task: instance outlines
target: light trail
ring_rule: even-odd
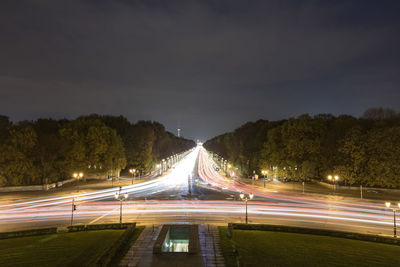
[[[200,148],[197,148],[191,152],[173,167],[172,171],[161,177],[153,180],[132,185],[123,186],[121,191],[124,193],[132,194],[137,197],[147,196],[176,188],[181,188],[183,189],[187,187],[188,175],[192,174],[197,156]],[[57,197],[47,197],[37,200],[24,202],[8,203],[0,205],[0,214],[5,210],[9,212],[10,207],[12,210],[25,209],[29,209],[47,206],[62,205],[70,205],[72,198],[81,203],[87,201],[99,200],[113,198],[116,191],[118,191],[120,187],[115,187],[113,188],[105,189],[87,193],[83,193]]]
[[[280,212],[273,214],[284,216],[296,214],[300,221],[309,218],[314,218],[334,220],[339,220],[343,222],[368,223],[376,225],[375,233],[381,233],[379,225],[393,225],[388,212],[381,203],[369,201],[355,201],[354,199],[347,201],[315,197],[304,195],[298,196],[298,194],[282,193],[273,190],[273,192],[238,182],[233,179],[227,178],[219,174],[214,168],[215,164],[204,149],[200,149],[199,158],[198,170],[200,178],[205,182],[213,186],[236,194],[241,192],[252,193],[258,196],[280,203],[293,203],[296,205],[295,209],[290,210],[286,207],[279,207]],[[260,213],[254,211],[248,212],[255,214],[262,214],[265,210]],[[254,202],[248,202],[252,206]]]
[[[366,213],[360,215],[359,213],[346,211],[334,211],[305,207],[301,204],[291,203],[279,203],[257,202],[249,202],[249,214],[250,222],[261,222],[287,221],[293,224],[317,225],[327,228],[338,228],[342,230],[349,230],[363,233],[367,228],[369,233],[386,234],[391,234],[392,218],[390,214],[378,216]],[[124,221],[139,217],[138,221],[152,221],[156,223],[166,217],[170,221],[205,221],[212,222],[224,220],[226,222],[242,221],[244,217],[244,203],[236,201],[202,201],[198,200],[142,201],[129,201],[123,204]],[[46,221],[47,223],[63,221],[67,225],[71,214],[70,207],[64,206],[54,206],[52,207],[41,207],[28,210],[15,210],[5,215],[0,215],[0,226],[6,230],[6,225],[11,223],[15,225],[34,222]],[[77,221],[91,222],[101,214],[106,214],[97,220],[102,222],[104,218],[116,221],[119,213],[119,204],[114,201],[87,202],[80,205],[74,216]]]
[[[123,187],[121,191],[143,197],[155,193],[173,190],[187,193],[188,183],[188,176],[191,175],[198,155],[198,174],[203,181],[215,188],[223,189],[234,194],[241,192],[253,192],[259,200],[248,202],[249,222],[254,223],[270,223],[368,233],[390,235],[392,230],[392,215],[376,202],[336,200],[288,193],[273,192],[237,182],[222,176],[214,170],[212,161],[204,149],[199,147],[190,153],[167,174],[160,178],[138,184]],[[101,223],[118,221],[119,211],[119,201],[107,201],[113,198],[115,192],[119,188],[114,188],[71,196],[51,197],[28,202],[8,203],[0,207],[0,230],[3,231],[42,226],[68,226],[71,213],[70,205],[73,196],[78,202],[78,210],[73,213],[76,223],[86,223],[97,222]],[[242,201],[210,200],[128,200],[123,203],[123,220],[149,224],[156,224],[176,222],[198,222],[213,223],[244,222],[244,205]]]

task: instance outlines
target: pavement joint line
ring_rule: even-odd
[[[95,219],[88,223],[88,224],[92,224],[96,222],[104,217],[108,215],[114,211],[120,208],[117,208],[119,207],[115,208],[106,213],[99,217]]]

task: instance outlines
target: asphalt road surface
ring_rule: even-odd
[[[159,178],[132,185],[123,186],[121,192],[128,193],[128,199],[122,202],[123,221],[149,225],[167,223],[201,223],[224,224],[231,222],[245,222],[245,203],[240,200],[239,196],[240,192],[255,194],[254,199],[248,202],[248,215],[250,223],[266,223],[328,229],[384,235],[392,236],[393,226],[393,212],[385,208],[381,202],[356,200],[336,197],[331,195],[323,196],[310,196],[297,193],[281,192],[251,186],[223,176],[213,168],[215,164],[203,148],[199,146],[171,168],[166,174]],[[4,196],[0,203],[0,232],[23,229],[55,226],[65,227],[71,224],[72,198],[78,207],[74,214],[73,224],[87,224],[119,222],[120,202],[114,199],[114,195],[118,188],[109,188],[87,192],[52,196],[43,196],[20,200],[8,200]]]

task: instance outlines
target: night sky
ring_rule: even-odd
[[[219,134],[232,130],[245,122],[261,119],[276,120],[307,113],[314,114],[323,113],[361,115],[369,107],[388,107],[400,112],[400,1],[337,0],[323,1],[178,1],[172,0],[148,1],[109,1],[1,0],[0,5],[0,113],[8,116],[14,121],[43,117],[68,118],[94,113],[102,114],[123,115],[133,122],[140,120],[155,120],[164,124],[173,133],[180,122],[183,137],[205,140]]]

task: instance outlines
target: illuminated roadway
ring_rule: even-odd
[[[392,212],[385,209],[381,203],[370,201],[365,201],[336,199],[334,196],[318,197],[306,195],[276,192],[246,185],[220,175],[214,168],[214,163],[202,147],[198,146],[176,165],[165,175],[156,179],[141,183],[122,187],[122,193],[129,192],[129,199],[123,203],[123,222],[136,222],[144,224],[156,224],[177,222],[188,223],[195,222],[221,224],[225,224],[229,222],[244,222],[244,204],[237,197],[240,192],[256,194],[254,200],[248,202],[249,223],[268,223],[339,230],[386,235],[392,235],[393,221]],[[119,221],[119,202],[114,200],[114,195],[118,188],[111,188],[93,192],[53,197],[45,197],[19,201],[0,202],[0,232],[29,228],[59,226],[64,227],[70,225],[72,196],[78,209],[74,212],[74,223],[107,223]]]

